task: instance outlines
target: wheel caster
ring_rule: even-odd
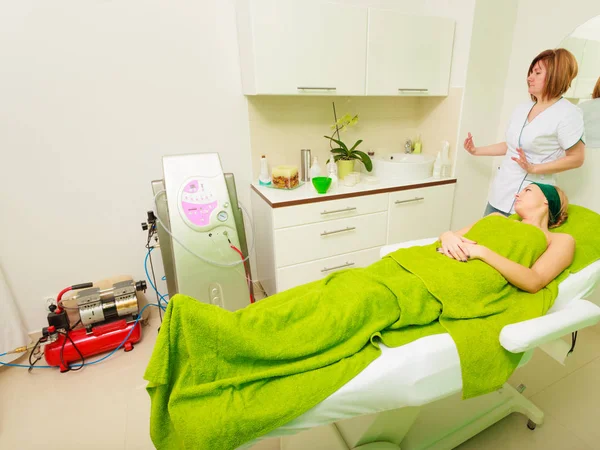
[[[127,352],[131,351],[134,348],[132,343],[130,342],[126,342],[124,346],[124,351]]]
[[[537,425],[537,424],[532,421],[533,420],[528,420],[528,421],[527,425],[528,429],[532,430],[536,430],[535,429]]]

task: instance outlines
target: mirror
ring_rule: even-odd
[[[578,63],[578,75],[573,82],[571,87],[563,97],[578,105],[583,112],[586,141],[585,161],[582,167],[557,174],[557,180],[559,185],[565,190],[571,203],[585,206],[600,213],[600,199],[597,194],[600,190],[600,179],[597,175],[600,164],[600,98],[592,99],[592,94],[600,76],[600,15],[588,21],[574,30],[572,34],[562,41],[559,46],[567,49],[573,53]]]
[[[600,94],[596,86],[600,81],[600,16],[597,16],[575,29],[572,34],[561,42],[560,46],[571,51],[578,61],[578,75],[574,80],[571,87],[564,96],[572,102],[580,106],[584,114],[586,141],[586,148],[600,148],[600,98],[594,99],[592,94],[596,89],[596,95]]]

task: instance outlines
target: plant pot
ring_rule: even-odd
[[[349,173],[354,171],[354,166],[355,160],[338,160],[337,162],[338,174],[338,178],[339,180],[343,180],[345,176]]]

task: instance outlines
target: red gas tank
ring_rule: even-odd
[[[133,349],[133,344],[137,343],[141,338],[141,325],[139,321],[127,323],[127,320],[119,320],[105,324],[96,326],[88,333],[85,328],[70,331],[69,335],[75,344],[77,348],[85,358],[95,355],[113,350],[119,346],[128,335],[129,336],[123,346],[124,351],[129,351]],[[57,340],[44,346],[44,355],[48,365],[58,366],[61,372],[67,371],[69,364],[80,361],[80,357],[74,346],[68,338],[63,334],[59,334]]]

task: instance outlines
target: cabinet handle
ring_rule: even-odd
[[[395,204],[401,204],[414,202],[422,200],[424,200],[424,197],[414,197],[416,198],[405,200],[397,200],[396,199]]]
[[[355,207],[348,207],[344,209],[342,209],[329,211],[325,210],[326,211],[321,212],[321,215],[333,214],[336,213],[347,212],[352,211],[358,209]]]
[[[428,89],[426,88],[398,88],[398,91],[401,92],[428,92]]]
[[[349,231],[352,231],[356,229],[356,227],[346,227],[345,229],[337,230],[329,232],[326,231],[320,234],[322,235],[320,236],[325,237],[331,235]]]
[[[313,87],[305,86],[303,87],[297,87],[298,90],[318,90],[331,91],[335,91],[336,89],[336,87]]]
[[[329,268],[326,267],[321,270],[322,273],[347,267],[353,266],[356,263],[352,262],[346,262],[346,263],[341,265]]]

